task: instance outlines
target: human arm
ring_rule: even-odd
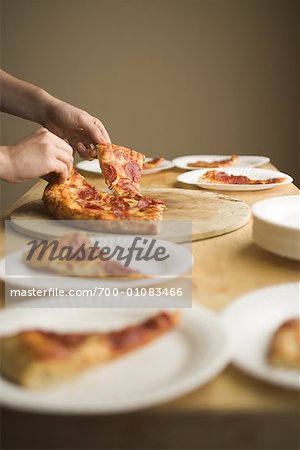
[[[78,151],[83,158],[87,158],[96,157],[96,151],[90,148],[90,144],[111,142],[109,136],[104,126],[99,119],[95,118],[85,111],[75,107],[54,97],[42,89],[34,85],[18,79],[0,69],[1,81],[1,111],[15,115],[40,124],[59,137],[68,141],[72,147]]]
[[[42,176],[46,176],[50,174],[58,174],[60,181],[64,182],[70,174],[73,164],[73,152],[72,147],[63,140],[58,137],[44,128],[41,128],[15,144],[10,146],[0,146],[0,179],[10,182],[19,182]]]

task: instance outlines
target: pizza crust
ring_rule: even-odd
[[[167,312],[162,311],[139,324],[130,326],[123,329],[104,333],[55,333],[42,330],[27,330],[11,336],[1,336],[0,341],[1,363],[0,368],[2,375],[11,381],[28,388],[44,388],[55,383],[68,379],[91,367],[105,362],[145,345],[176,326],[180,317],[179,311]]]
[[[191,162],[187,164],[188,167],[203,168],[209,168],[228,167],[232,166],[237,163],[238,157],[237,155],[231,155],[230,157],[222,160],[210,161],[212,162],[204,161],[199,161]]]
[[[214,170],[210,170],[205,173],[199,177],[199,180],[202,180],[206,182],[221,184],[227,184],[250,185],[263,185],[268,184],[279,183],[283,182],[286,178],[280,178],[258,179],[250,179],[249,177],[242,175],[234,175],[221,171]]]
[[[300,368],[300,319],[291,319],[285,322],[277,329],[272,337],[268,351],[267,358],[269,364],[279,367],[294,368]]]
[[[143,170],[147,170],[155,168],[160,166],[165,160],[165,158],[161,157],[156,157],[144,162],[143,166]]]
[[[115,195],[103,193],[92,186],[85,180],[83,176],[74,169],[65,183],[59,183],[55,181],[50,182],[44,191],[43,197],[43,201],[47,209],[56,219],[63,220],[70,220],[69,225],[89,230],[116,233],[129,233],[156,234],[158,231],[159,220],[161,220],[165,206],[161,201],[155,200],[141,195],[136,198],[123,197],[118,199]],[[92,199],[81,199],[80,195],[86,191]],[[144,207],[139,206],[144,202]]]

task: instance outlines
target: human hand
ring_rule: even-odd
[[[19,182],[28,180],[34,178],[47,175],[55,173],[59,175],[59,181],[64,182],[69,176],[73,166],[73,148],[62,139],[44,128],[41,128],[23,139],[17,143],[8,147],[4,147],[7,164],[3,166],[4,174],[1,173],[1,178],[10,182]]]
[[[82,110],[62,101],[52,98],[46,110],[46,115],[43,124],[47,129],[61,138],[67,140],[72,147],[77,150],[81,157],[85,159],[91,159],[97,157],[96,149],[94,144],[110,142],[110,138],[104,126],[101,121]]]
[[[60,100],[54,97],[43,89],[21,80],[14,77],[0,69],[1,83],[2,89],[1,94],[1,111],[2,111],[36,122],[40,124],[59,137],[68,141],[73,148],[78,151],[83,158],[90,159],[96,157],[96,150],[94,144],[111,142],[109,136],[104,126],[101,121],[82,110]]]

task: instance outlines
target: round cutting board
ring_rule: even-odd
[[[234,198],[215,193],[201,192],[194,190],[170,188],[153,188],[142,190],[145,194],[164,201],[167,207],[160,227],[159,238],[171,240],[175,242],[183,242],[199,240],[228,233],[244,226],[250,220],[250,209],[245,203]],[[54,220],[44,207],[42,200],[35,200],[18,207],[12,214],[10,218],[15,229],[31,237],[44,239],[58,237],[70,232],[70,227],[57,220]]]

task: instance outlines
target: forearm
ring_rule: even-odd
[[[51,102],[55,101],[55,98],[42,89],[29,83],[18,79],[12,76],[0,69],[1,81],[1,111],[11,114],[42,124],[44,123],[48,107]]]
[[[9,147],[7,146],[0,146],[0,179],[7,181],[10,181],[12,169],[10,160],[10,156]]]

